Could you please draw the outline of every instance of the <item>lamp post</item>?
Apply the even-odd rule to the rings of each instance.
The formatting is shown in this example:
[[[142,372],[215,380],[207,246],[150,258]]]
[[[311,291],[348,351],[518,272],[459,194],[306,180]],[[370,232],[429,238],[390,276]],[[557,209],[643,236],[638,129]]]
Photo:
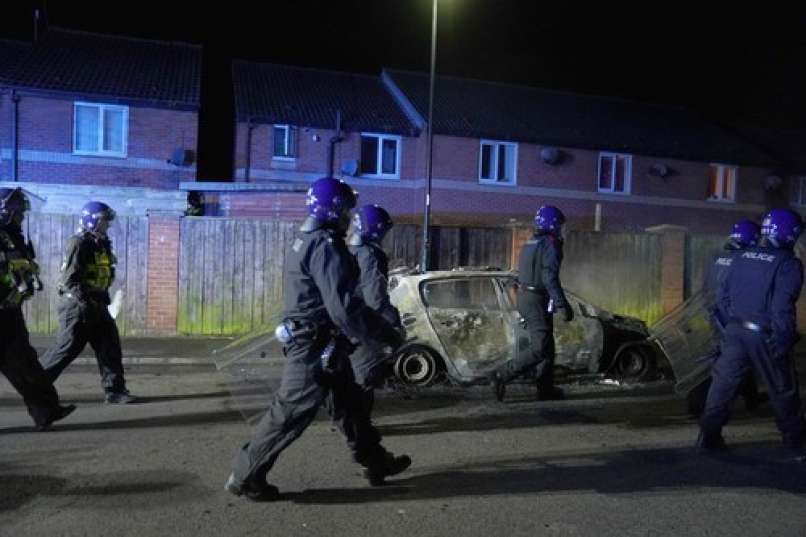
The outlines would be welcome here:
[[[428,271],[430,263],[430,250],[431,246],[430,233],[432,173],[433,133],[432,125],[433,123],[433,110],[435,75],[435,68],[438,0],[433,0],[430,67],[429,94],[427,129],[426,133],[427,143],[426,186],[425,191],[423,231],[421,265],[421,271]]]

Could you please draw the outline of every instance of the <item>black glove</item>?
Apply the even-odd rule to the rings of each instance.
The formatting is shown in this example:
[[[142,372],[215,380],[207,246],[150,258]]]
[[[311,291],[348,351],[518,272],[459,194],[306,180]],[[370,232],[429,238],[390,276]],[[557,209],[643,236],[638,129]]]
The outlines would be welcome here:
[[[557,308],[557,314],[563,323],[567,323],[571,322],[574,318],[574,313],[572,309],[569,305],[565,305]]]

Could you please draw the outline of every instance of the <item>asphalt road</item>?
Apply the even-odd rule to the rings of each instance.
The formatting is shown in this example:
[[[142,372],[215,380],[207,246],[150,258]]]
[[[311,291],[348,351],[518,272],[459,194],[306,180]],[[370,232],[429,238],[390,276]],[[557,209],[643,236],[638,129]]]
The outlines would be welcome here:
[[[97,373],[89,366],[73,366],[57,383],[64,400],[77,403],[80,409],[49,433],[33,433],[20,399],[0,378],[0,533],[3,537],[50,536],[217,536],[275,535],[472,536],[700,536],[806,536],[806,465],[795,465],[781,448],[769,407],[750,415],[739,406],[725,437],[734,448],[728,457],[699,456],[691,447],[698,431],[667,383],[628,387],[574,385],[566,402],[536,403],[526,386],[514,388],[506,404],[495,403],[486,389],[439,388],[411,393],[383,392],[378,399],[377,420],[389,449],[413,456],[413,467],[383,488],[369,488],[323,414],[282,456],[270,477],[285,495],[282,501],[259,505],[230,495],[222,489],[234,450],[249,437],[251,429],[238,407],[255,416],[267,398],[261,385],[252,386],[252,395],[236,384],[237,398],[230,395],[232,377],[207,368],[130,366],[128,375],[131,391],[145,398],[143,403],[122,407],[101,404]]]

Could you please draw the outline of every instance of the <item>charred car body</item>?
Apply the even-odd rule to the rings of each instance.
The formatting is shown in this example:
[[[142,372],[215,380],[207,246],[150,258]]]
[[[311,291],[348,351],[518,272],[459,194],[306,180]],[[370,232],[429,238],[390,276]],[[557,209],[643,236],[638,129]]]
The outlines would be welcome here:
[[[408,385],[428,386],[443,374],[451,382],[466,385],[485,382],[491,369],[523,353],[530,353],[529,337],[515,304],[516,274],[507,271],[460,269],[451,271],[437,271],[422,273],[392,273],[389,283],[391,301],[399,309],[410,340],[396,355],[394,369],[397,378]],[[567,297],[576,314],[575,319],[566,325],[555,325],[557,356],[555,366],[560,370],[573,373],[595,373],[608,372],[636,379],[645,379],[654,372],[656,365],[656,347],[647,341],[649,334],[644,321],[613,314],[589,304],[572,293],[567,293]]]

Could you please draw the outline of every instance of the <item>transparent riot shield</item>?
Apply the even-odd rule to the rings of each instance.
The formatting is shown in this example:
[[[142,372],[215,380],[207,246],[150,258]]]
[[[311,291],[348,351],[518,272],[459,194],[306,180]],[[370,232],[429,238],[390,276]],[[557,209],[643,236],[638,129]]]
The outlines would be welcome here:
[[[275,340],[273,324],[238,338],[220,349],[214,350],[213,354],[216,367],[225,377],[224,382],[231,394],[231,405],[240,412],[248,423],[254,424],[261,418],[279,387],[284,363],[281,345]]]
[[[651,338],[664,352],[673,370],[676,379],[675,392],[684,396],[709,377],[712,364],[719,342],[711,323],[710,313],[714,304],[713,295],[699,291],[650,328]]]

